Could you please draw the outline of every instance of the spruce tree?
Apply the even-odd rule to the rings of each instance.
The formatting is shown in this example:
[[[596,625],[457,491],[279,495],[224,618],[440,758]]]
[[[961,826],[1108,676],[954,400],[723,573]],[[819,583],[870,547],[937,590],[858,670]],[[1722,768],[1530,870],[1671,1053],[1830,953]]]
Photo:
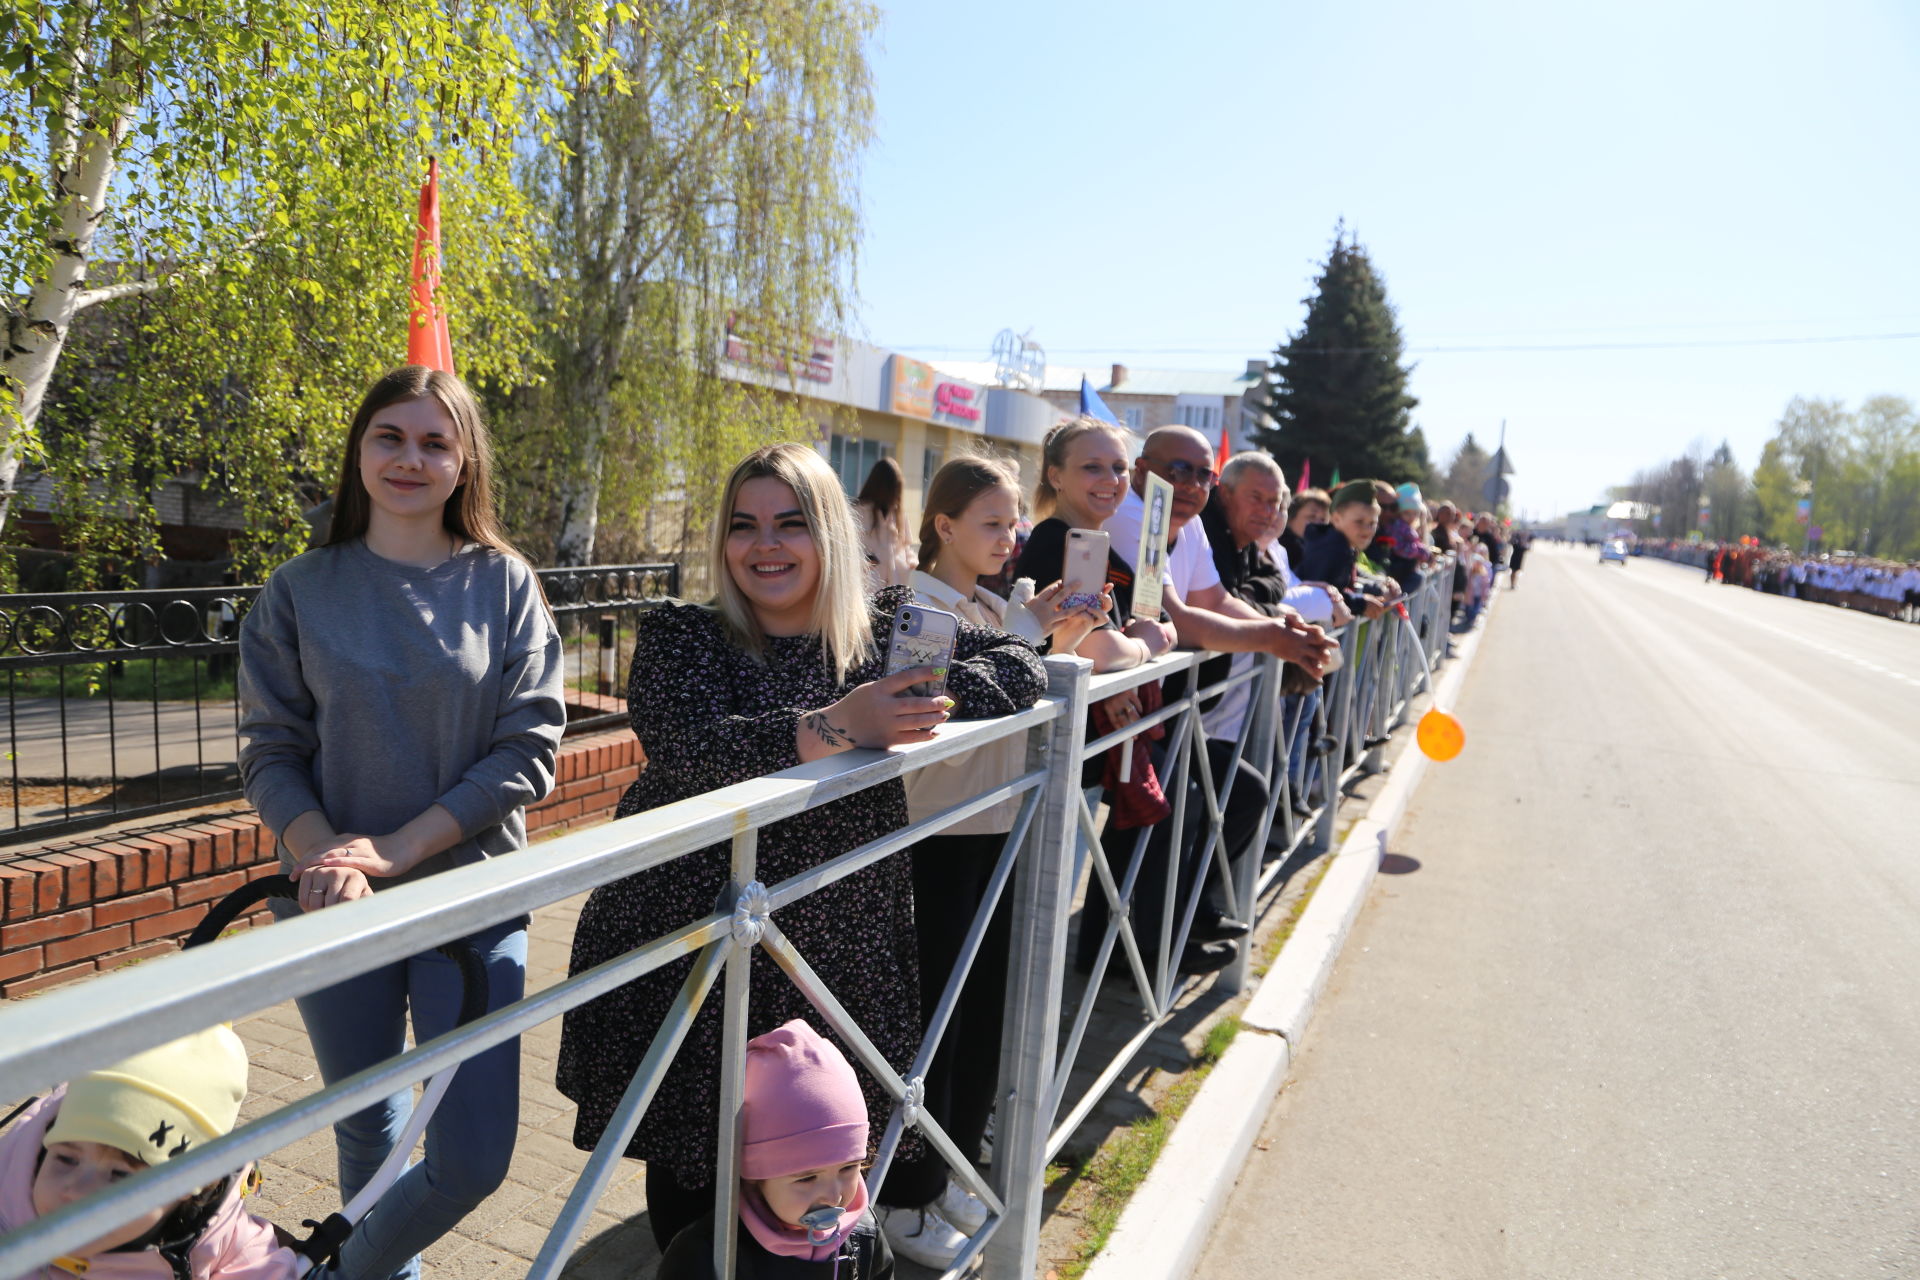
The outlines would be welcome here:
[[[1377,477],[1394,483],[1425,478],[1429,471],[1425,438],[1410,426],[1410,410],[1419,402],[1405,389],[1411,366],[1402,366],[1403,341],[1383,283],[1364,250],[1341,226],[1311,296],[1303,300],[1308,310],[1303,327],[1276,350],[1265,407],[1277,426],[1258,433],[1258,443],[1274,455],[1289,477],[1297,477],[1304,461],[1311,460],[1313,476]]]

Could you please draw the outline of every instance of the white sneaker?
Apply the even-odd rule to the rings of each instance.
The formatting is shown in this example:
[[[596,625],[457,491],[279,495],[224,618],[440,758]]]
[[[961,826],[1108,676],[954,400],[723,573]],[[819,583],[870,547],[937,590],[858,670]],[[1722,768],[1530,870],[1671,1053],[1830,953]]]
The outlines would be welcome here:
[[[986,1203],[950,1177],[941,1194],[931,1206],[959,1231],[969,1236],[976,1234],[985,1223],[988,1213]]]
[[[878,1206],[877,1214],[884,1235],[894,1252],[920,1265],[942,1272],[950,1268],[960,1252],[968,1243],[967,1238],[942,1216],[938,1209],[930,1205],[917,1208]]]

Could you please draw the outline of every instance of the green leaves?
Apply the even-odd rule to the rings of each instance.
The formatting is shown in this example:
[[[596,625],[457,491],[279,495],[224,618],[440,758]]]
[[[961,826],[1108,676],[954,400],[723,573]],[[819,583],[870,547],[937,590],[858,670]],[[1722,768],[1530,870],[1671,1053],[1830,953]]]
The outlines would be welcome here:
[[[502,423],[502,478],[511,526],[538,546],[554,499],[608,460],[639,481],[674,476],[701,492],[750,444],[813,429],[785,403],[721,379],[715,364],[724,313],[742,308],[771,336],[838,328],[860,225],[854,185],[873,110],[862,44],[877,16],[862,0],[731,0],[722,7],[583,0],[401,4],[394,0],[96,0],[88,5],[0,0],[0,248],[17,304],[47,271],[63,208],[46,174],[79,146],[65,122],[80,120],[121,140],[86,284],[164,278],[160,291],[106,304],[77,316],[37,429],[0,438],[33,441],[63,486],[62,520],[96,580],[132,575],[160,549],[153,497],[184,471],[206,475],[205,500],[230,506],[239,575],[251,578],[299,547],[299,510],[330,488],[346,423],[367,381],[404,357],[414,210],[428,154],[441,158],[444,297],[462,373],[491,394]],[[625,489],[605,506],[620,544],[685,545],[701,536],[698,512],[668,537],[636,504],[647,488]]]

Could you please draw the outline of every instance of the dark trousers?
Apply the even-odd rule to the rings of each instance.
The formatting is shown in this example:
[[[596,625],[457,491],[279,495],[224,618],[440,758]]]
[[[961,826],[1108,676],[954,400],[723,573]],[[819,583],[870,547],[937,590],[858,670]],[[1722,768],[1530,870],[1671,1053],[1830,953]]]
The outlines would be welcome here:
[[[1013,889],[1010,881],[1001,895],[925,1079],[925,1108],[964,1156],[974,1158],[996,1100],[1007,985]],[[931,1020],[984,897],[1005,841],[1003,834],[933,835],[913,847],[912,863],[923,1025]],[[948,1164],[930,1143],[923,1143],[918,1158],[893,1162],[877,1198],[883,1205],[910,1208],[927,1204],[941,1195],[949,1175]]]
[[[1152,827],[1133,897],[1131,917],[1144,960],[1151,972],[1165,899],[1172,817]],[[1270,797],[1266,775],[1243,758],[1223,813],[1227,849],[1235,866],[1248,855]],[[1199,869],[1206,829],[1204,793],[1197,778],[1189,782],[1174,924],[1177,931],[1181,903]],[[1084,972],[1091,972],[1110,914],[1104,891],[1090,869],[1076,949],[1076,965]],[[1100,840],[1117,885],[1123,885],[1139,829],[1116,830],[1109,826]],[[1216,797],[1224,789],[1235,742],[1208,740],[1207,751]],[[1163,760],[1155,759],[1155,767],[1167,785]],[[1195,918],[1202,919],[1207,909],[1204,901]],[[1209,867],[1209,884],[1219,872]],[[1119,942],[1115,943],[1115,955],[1122,954]]]
[[[645,1190],[649,1227],[659,1250],[664,1254],[673,1237],[686,1226],[711,1214],[713,1208],[714,1188],[710,1180],[703,1186],[689,1186],[679,1181],[665,1166],[648,1163],[645,1167]]]

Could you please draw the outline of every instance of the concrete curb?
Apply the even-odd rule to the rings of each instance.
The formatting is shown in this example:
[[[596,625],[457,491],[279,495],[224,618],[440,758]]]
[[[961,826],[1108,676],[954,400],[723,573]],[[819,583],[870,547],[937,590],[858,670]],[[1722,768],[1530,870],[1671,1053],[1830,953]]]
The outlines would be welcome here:
[[[1242,1029],[1200,1089],[1086,1275],[1086,1280],[1182,1280],[1195,1274],[1207,1242],[1281,1086],[1342,947],[1366,899],[1388,843],[1430,761],[1414,749],[1401,756],[1364,817],[1342,842],[1299,922],[1241,1016]],[[1437,703],[1452,707],[1489,623],[1485,620],[1462,641],[1437,682]],[[1495,591],[1483,613],[1489,618],[1502,592]]]

